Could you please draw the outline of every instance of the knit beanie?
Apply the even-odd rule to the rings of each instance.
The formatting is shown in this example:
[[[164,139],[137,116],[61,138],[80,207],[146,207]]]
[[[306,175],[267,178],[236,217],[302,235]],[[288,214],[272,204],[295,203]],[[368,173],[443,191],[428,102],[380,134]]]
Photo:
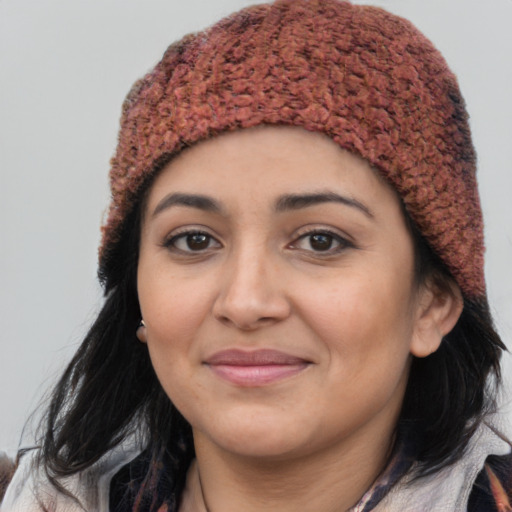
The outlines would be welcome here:
[[[144,191],[159,170],[183,148],[220,133],[264,124],[299,126],[311,131],[324,133],[341,147],[366,159],[399,194],[408,213],[425,239],[449,270],[467,298],[477,298],[485,295],[483,264],[483,225],[475,174],[476,162],[464,103],[455,77],[438,51],[410,22],[376,7],[355,5],[340,0],[278,0],[273,3],[249,7],[224,19],[205,31],[187,36],[169,47],[158,64],[133,86],[124,103],[117,149],[111,163],[110,179],[112,198],[107,220],[102,229],[99,273],[105,277],[115,265],[130,214],[139,204]]]

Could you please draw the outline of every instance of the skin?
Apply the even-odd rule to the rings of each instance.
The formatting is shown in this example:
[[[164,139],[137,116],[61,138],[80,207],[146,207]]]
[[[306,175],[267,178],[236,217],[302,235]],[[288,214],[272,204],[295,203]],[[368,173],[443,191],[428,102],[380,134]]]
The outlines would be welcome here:
[[[166,393],[192,426],[197,457],[189,472],[180,511],[206,511],[224,511],[345,511],[359,500],[385,466],[406,386],[411,356],[424,357],[437,349],[442,338],[454,325],[462,308],[457,294],[415,284],[413,244],[396,194],[364,160],[339,148],[330,138],[298,128],[268,126],[228,133],[198,144],[180,154],[159,173],[149,192],[143,217],[138,272],[138,294],[145,327],[138,331],[139,339],[146,343],[157,375]],[[221,377],[208,362],[213,355],[228,348],[249,352],[261,349],[277,350],[305,362],[300,369],[276,381],[238,384]],[[282,200],[285,195],[325,196],[307,204]],[[207,196],[219,209],[206,211],[205,204],[176,194]]]

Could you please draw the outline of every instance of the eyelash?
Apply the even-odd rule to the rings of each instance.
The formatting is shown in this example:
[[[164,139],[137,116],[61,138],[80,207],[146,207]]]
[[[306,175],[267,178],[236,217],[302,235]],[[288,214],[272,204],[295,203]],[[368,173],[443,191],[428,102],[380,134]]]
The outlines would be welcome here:
[[[338,233],[324,228],[317,228],[308,231],[300,235],[291,245],[295,247],[299,241],[303,240],[310,239],[309,245],[311,246],[311,237],[318,235],[328,236],[331,240],[331,243],[338,243],[336,248],[329,247],[325,250],[303,249],[308,252],[312,252],[316,255],[323,256],[321,255],[330,256],[335,255],[349,248],[353,248],[354,244],[349,241]]]
[[[163,246],[172,251],[183,254],[200,254],[211,248],[209,247],[199,250],[194,250],[189,248],[189,250],[183,249],[177,247],[177,241],[184,240],[187,244],[187,238],[195,236],[204,236],[208,242],[208,247],[214,240],[220,247],[220,244],[212,235],[205,231],[199,230],[185,230],[185,231],[175,234],[168,239],[164,241]]]
[[[288,247],[312,253],[319,256],[331,256],[339,253],[349,248],[353,248],[354,244],[336,232],[326,229],[316,228],[303,233],[294,240]],[[219,248],[221,245],[210,233],[200,230],[189,230],[191,229],[175,234],[168,239],[164,241],[163,246],[173,252],[182,254],[197,255],[203,254],[207,251],[212,249],[211,243],[215,242]],[[311,238],[317,235],[325,236],[329,238],[330,246],[324,250],[304,249],[297,247],[298,243],[309,238],[311,248]],[[198,250],[194,250],[190,248],[184,249],[178,247],[177,244],[181,239],[187,244],[189,237],[200,236],[205,237],[207,246]],[[334,248],[331,247],[334,242],[338,245]]]

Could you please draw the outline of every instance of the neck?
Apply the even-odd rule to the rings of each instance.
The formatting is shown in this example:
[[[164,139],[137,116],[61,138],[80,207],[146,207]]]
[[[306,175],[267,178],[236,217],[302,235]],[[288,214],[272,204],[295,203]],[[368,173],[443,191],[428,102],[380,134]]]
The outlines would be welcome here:
[[[324,451],[301,457],[266,460],[238,456],[221,450],[196,432],[195,439],[197,459],[190,468],[183,502],[180,512],[233,512],[237,511],[254,512],[263,510],[285,512],[300,510],[307,512],[344,512],[354,506],[383,470],[389,456],[390,442],[382,443],[383,436],[370,443],[366,436],[365,443],[352,443],[349,450],[344,446],[330,446]]]

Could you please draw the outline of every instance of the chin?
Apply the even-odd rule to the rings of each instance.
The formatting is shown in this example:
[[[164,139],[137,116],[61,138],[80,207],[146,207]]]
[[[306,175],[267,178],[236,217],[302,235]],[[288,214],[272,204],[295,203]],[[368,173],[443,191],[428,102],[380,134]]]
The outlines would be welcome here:
[[[275,436],[269,436],[267,432],[263,433],[257,432],[252,433],[245,431],[242,437],[235,438],[236,434],[228,439],[222,438],[214,441],[218,446],[224,450],[240,457],[271,460],[271,461],[288,459],[297,455],[301,452],[299,440],[295,440],[285,439],[283,435]]]
[[[198,435],[206,438],[222,450],[243,457],[277,459],[289,457],[302,451],[302,447],[309,444],[304,431],[296,427],[303,423],[297,420],[293,421],[288,417],[284,420],[272,416],[257,414],[244,414],[238,413],[236,418],[231,419],[227,418],[217,424],[209,423],[206,429],[193,429],[196,440]]]

